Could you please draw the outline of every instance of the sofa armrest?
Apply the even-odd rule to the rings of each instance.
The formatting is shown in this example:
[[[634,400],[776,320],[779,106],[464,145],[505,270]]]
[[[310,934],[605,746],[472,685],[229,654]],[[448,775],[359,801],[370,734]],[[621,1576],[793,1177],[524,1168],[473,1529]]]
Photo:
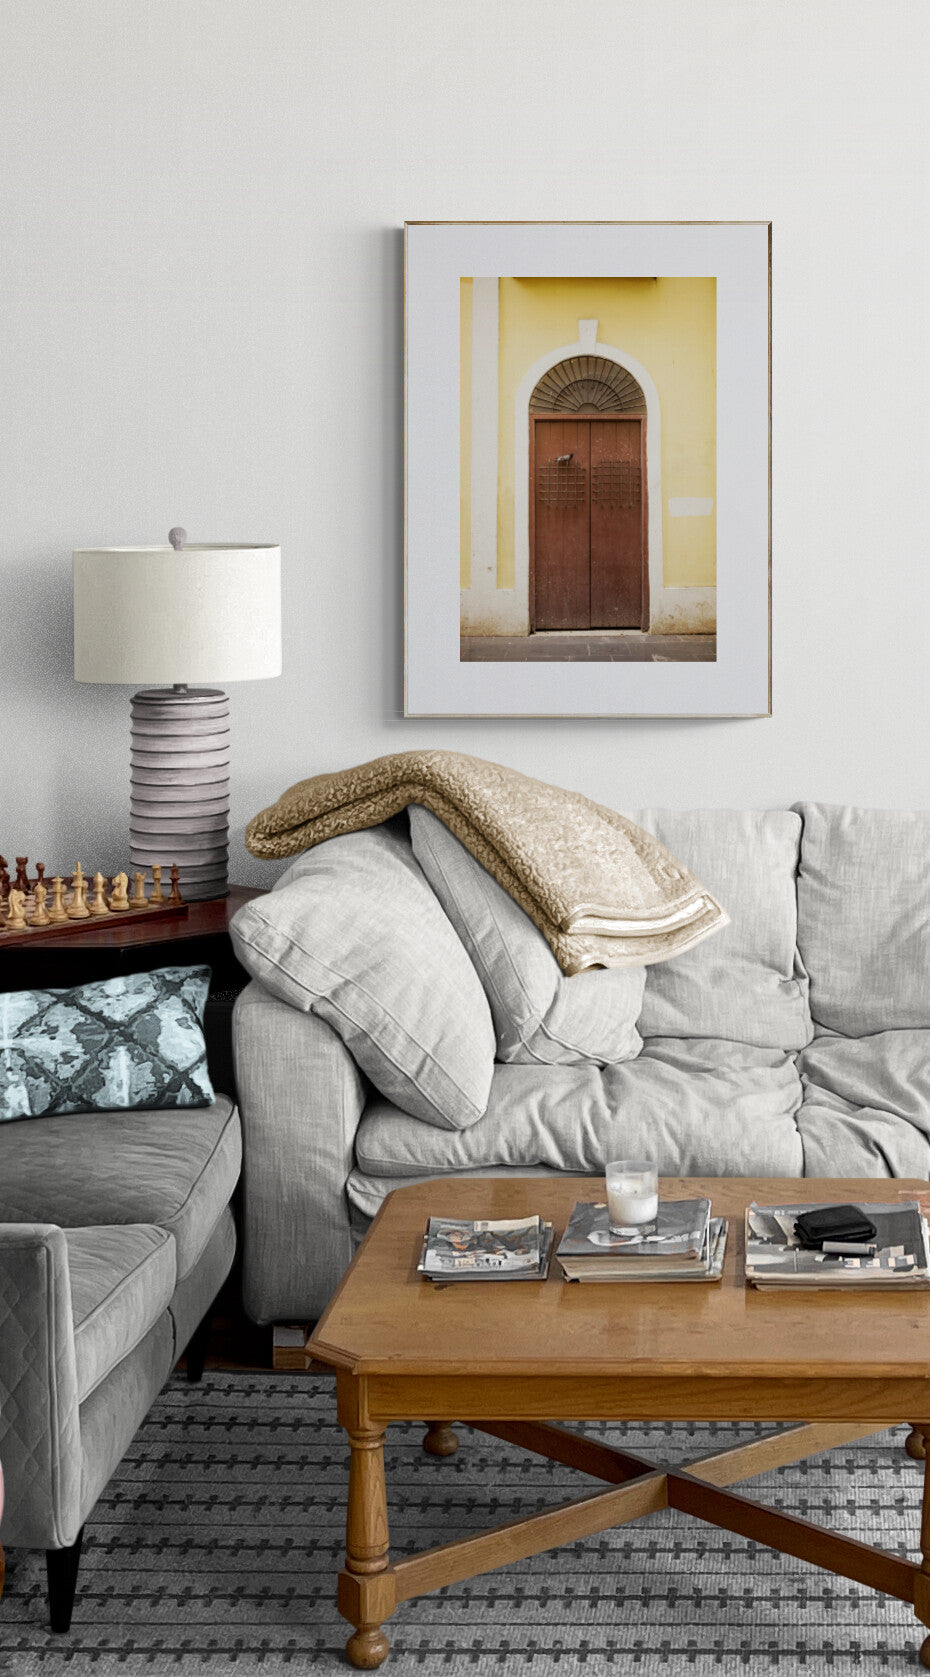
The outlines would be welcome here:
[[[366,1097],[363,1077],[342,1041],[326,1023],[275,998],[255,980],[236,999],[233,1027],[234,1055],[244,1151],[243,1293],[246,1312],[258,1323],[291,1319],[311,1321],[317,1319],[353,1254],[345,1184],[354,1164],[354,1140]]]
[[[82,1458],[68,1255],[63,1231],[53,1224],[0,1224],[0,1448],[6,1491],[2,1531],[3,1540],[13,1546],[54,1548],[72,1545],[79,1532]]]

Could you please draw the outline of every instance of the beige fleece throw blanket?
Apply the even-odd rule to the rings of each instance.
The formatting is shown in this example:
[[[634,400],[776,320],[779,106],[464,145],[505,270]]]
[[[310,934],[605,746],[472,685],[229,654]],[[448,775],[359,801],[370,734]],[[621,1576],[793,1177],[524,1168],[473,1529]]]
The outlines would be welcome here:
[[[726,912],[658,840],[621,815],[576,793],[539,782],[513,769],[449,750],[424,750],[391,754],[351,769],[315,776],[297,783],[249,823],[245,840],[251,853],[262,858],[287,858],[339,835],[375,826],[414,802],[436,815],[522,908],[542,932],[566,975],[588,968],[651,964],[679,954],[728,922]]]

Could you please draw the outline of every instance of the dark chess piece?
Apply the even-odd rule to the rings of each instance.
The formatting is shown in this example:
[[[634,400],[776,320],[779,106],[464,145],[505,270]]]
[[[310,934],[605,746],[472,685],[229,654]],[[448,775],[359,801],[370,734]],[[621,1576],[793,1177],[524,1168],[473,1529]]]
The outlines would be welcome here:
[[[28,894],[32,887],[27,872],[28,857],[24,856],[22,857],[16,857],[16,864],[17,870],[14,888]]]
[[[10,878],[7,860],[0,853],[0,901],[5,901],[10,887]]]

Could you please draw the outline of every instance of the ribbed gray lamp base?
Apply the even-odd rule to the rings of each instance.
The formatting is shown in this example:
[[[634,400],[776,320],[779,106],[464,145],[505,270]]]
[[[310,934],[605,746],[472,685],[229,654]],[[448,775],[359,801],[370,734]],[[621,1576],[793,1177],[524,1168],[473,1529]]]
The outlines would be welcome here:
[[[229,697],[221,690],[170,688],[137,692],[132,699],[130,852],[133,865],[150,871],[154,863],[162,864],[166,884],[172,862],[178,862],[182,897],[190,902],[228,895],[229,725]]]

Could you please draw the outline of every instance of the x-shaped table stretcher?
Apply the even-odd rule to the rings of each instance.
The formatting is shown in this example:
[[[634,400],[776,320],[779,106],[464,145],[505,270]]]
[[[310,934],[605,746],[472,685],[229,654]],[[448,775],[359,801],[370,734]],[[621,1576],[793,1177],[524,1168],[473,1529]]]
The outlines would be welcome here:
[[[400,1602],[670,1507],[911,1603],[922,1624],[930,1627],[930,1457],[924,1451],[930,1425],[915,1425],[907,1445],[910,1454],[925,1459],[920,1563],[913,1563],[790,1514],[768,1507],[727,1487],[768,1470],[874,1434],[875,1424],[795,1424],[751,1442],[677,1467],[665,1466],[545,1421],[483,1422],[469,1421],[474,1429],[593,1476],[610,1487],[390,1564],[383,1454],[384,1430],[348,1431],[351,1448],[346,1565],[339,1577],[338,1609],[356,1627],[346,1646],[349,1660],[356,1668],[374,1669],[386,1658],[390,1645],[382,1625]],[[436,1457],[454,1454],[458,1438],[448,1421],[428,1425],[423,1447]],[[930,1635],[920,1649],[921,1663],[930,1670]]]

